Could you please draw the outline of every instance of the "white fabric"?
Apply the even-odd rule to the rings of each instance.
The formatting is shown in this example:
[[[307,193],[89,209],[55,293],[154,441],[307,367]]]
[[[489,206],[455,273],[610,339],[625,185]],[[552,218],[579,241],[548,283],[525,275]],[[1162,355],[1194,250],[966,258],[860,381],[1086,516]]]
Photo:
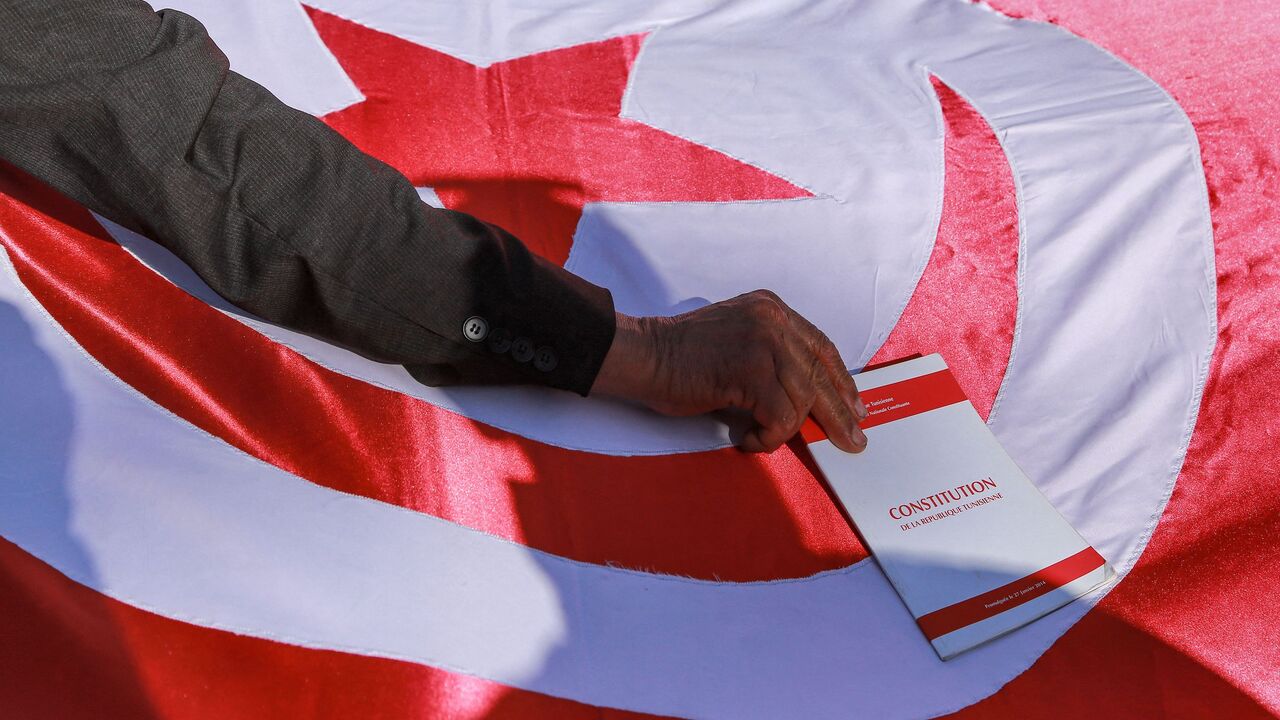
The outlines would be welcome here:
[[[430,206],[443,209],[445,206],[434,189],[429,187],[417,187],[416,189],[421,200]]]
[[[874,231],[876,221],[923,232],[938,200],[941,134],[926,72],[937,73],[988,117],[1009,154],[1018,187],[1021,231],[1018,334],[992,425],[1012,455],[1070,521],[1124,574],[1136,561],[1172,488],[1196,414],[1215,332],[1211,232],[1196,139],[1177,104],[1144,77],[1096,48],[1053,27],[1010,20],[959,0],[884,0],[860,3],[734,3],[662,19],[635,71],[628,111],[766,165],[805,175],[827,198],[768,204],[594,206],[579,231],[578,270],[619,281],[621,302],[639,308],[721,297],[768,263],[771,283],[803,310],[821,311],[852,357],[865,360],[894,322],[928,253],[930,237]],[[1001,640],[945,664],[939,663],[872,562],[796,581],[740,584],[692,581],[580,564],[534,551],[439,520],[315,486],[243,455],[163,411],[106,373],[56,327],[21,288],[6,261],[0,269],[0,341],[6,364],[31,382],[7,383],[0,407],[6,458],[0,473],[0,533],[78,581],[132,604],[181,620],[304,645],[415,660],[589,703],[685,717],[920,717],[968,706],[1020,673],[1097,599],[1079,602]],[[580,402],[552,421],[510,395],[416,390],[432,401],[537,437],[622,453],[679,449],[687,436],[704,443],[714,432]],[[539,13],[506,6],[488,13],[445,2],[437,17],[514,18],[540,42],[571,26],[550,2]],[[641,8],[633,21],[604,21],[637,9],[604,3],[583,16],[593,34],[656,18]],[[470,24],[453,40],[478,52],[526,34]],[[781,59],[716,68],[714,30],[731,26],[734,52]],[[751,127],[738,127],[699,90],[714,75],[722,85],[721,101],[761,114]],[[654,257],[654,287],[630,280],[619,262]],[[724,263],[725,229],[741,231],[741,264]],[[892,207],[862,207],[880,181],[914,192],[877,196]],[[366,364],[338,369],[382,381],[387,369]],[[386,13],[390,3],[322,3]],[[856,116],[892,125],[826,127]],[[764,91],[790,92],[794,107],[776,105]],[[823,165],[831,155],[880,167]],[[730,270],[724,276],[702,275],[700,265]],[[398,18],[438,15],[403,7]],[[302,349],[329,362],[328,346]],[[688,239],[681,248],[666,239],[678,230]],[[685,247],[709,250],[679,260]],[[880,103],[895,110],[846,109]],[[863,222],[869,235],[845,234]]]
[[[300,110],[320,115],[365,99],[323,43],[300,3],[294,0],[146,0],[155,9],[170,8],[188,13],[201,21],[218,47],[228,56],[231,69],[261,84],[286,103]]]

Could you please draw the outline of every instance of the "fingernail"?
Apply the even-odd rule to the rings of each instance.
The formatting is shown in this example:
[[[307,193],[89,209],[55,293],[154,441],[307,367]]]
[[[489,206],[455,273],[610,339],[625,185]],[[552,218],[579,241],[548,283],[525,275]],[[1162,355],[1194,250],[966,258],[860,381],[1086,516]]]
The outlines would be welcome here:
[[[854,411],[860,421],[866,419],[867,415],[866,407],[860,397],[856,397],[853,406]]]
[[[860,448],[866,447],[868,442],[866,435],[860,428],[854,427],[851,436],[854,444]]]

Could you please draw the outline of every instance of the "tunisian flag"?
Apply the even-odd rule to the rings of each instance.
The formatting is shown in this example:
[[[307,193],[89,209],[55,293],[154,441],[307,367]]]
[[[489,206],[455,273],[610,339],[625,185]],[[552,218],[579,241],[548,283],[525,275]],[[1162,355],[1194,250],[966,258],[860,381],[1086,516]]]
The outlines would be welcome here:
[[[0,710],[4,718],[561,717],[1268,717],[1280,712],[1280,426],[1276,411],[1280,342],[1280,93],[1280,11],[1274,2],[1000,0],[991,7],[958,0],[404,3],[363,0],[178,2],[205,23],[237,68],[405,173],[427,202],[473,213],[511,229],[539,253],[610,289],[628,313],[675,313],[758,287],[771,287],[831,336],[853,367],[917,352],[941,351],[1010,454],[1119,573],[1119,580],[1019,631],[947,663],[939,662],[832,502],[799,444],[762,457],[739,453],[714,419],[665,419],[628,407],[537,389],[425,389],[404,373],[256,319],[224,303],[161,247],[84,210],[10,167],[0,170]]]

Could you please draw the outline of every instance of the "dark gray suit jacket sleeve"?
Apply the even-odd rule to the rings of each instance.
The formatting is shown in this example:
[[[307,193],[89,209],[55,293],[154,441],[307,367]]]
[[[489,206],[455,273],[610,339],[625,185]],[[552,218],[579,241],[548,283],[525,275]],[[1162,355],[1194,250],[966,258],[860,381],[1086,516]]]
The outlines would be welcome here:
[[[374,359],[402,364],[427,384],[522,382],[545,384],[587,394],[613,338],[615,319],[609,293],[532,254],[512,235],[465,214],[430,208],[400,173],[365,154],[314,117],[284,105],[261,86],[229,70],[227,60],[195,18],[173,10],[154,11],[140,0],[0,0],[0,156],[92,209],[167,246],[228,301],[273,322],[335,341]],[[479,341],[468,339],[463,322],[483,317],[489,336]],[[532,360],[524,349],[544,350]]]

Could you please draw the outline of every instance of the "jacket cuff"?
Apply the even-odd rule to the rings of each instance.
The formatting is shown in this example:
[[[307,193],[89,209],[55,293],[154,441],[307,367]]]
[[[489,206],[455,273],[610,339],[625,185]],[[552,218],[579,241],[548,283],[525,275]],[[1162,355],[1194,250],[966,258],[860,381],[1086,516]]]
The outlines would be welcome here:
[[[529,279],[534,286],[546,284],[541,292],[534,290],[530,299],[502,302],[497,298],[488,298],[459,324],[459,336],[473,352],[468,362],[458,363],[459,383],[493,384],[515,382],[542,385],[588,395],[612,344],[616,329],[614,303],[610,292],[540,258],[534,258],[539,266]]]
[[[416,379],[429,385],[490,384],[536,384],[567,390],[587,396],[612,344],[616,329],[616,316],[611,291],[594,284],[529,251],[521,242],[500,228],[461,214],[436,210],[432,218],[452,221],[464,228],[463,237],[484,238],[464,265],[468,288],[451,299],[455,302],[435,304],[437,311],[443,311],[435,326],[451,348],[448,360],[404,365]]]

